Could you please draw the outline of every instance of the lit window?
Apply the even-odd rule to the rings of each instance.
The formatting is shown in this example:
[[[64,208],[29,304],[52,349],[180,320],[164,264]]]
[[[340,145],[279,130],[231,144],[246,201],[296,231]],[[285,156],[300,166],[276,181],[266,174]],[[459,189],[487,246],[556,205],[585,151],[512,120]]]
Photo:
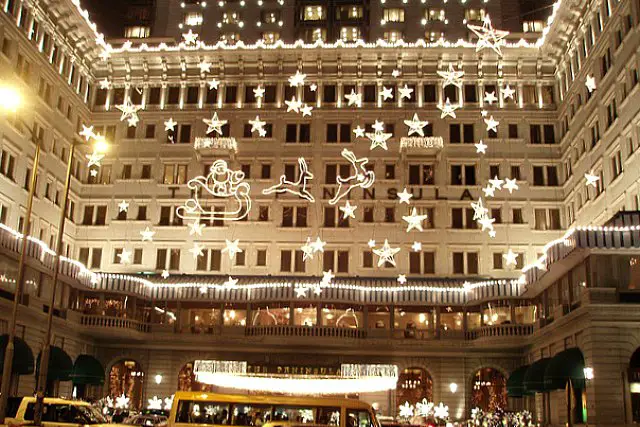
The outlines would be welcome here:
[[[303,11],[302,21],[315,21],[322,20],[326,19],[326,12],[325,7],[321,6],[312,6],[306,6]]]
[[[542,32],[544,27],[544,22],[542,21],[526,21],[524,22],[523,23],[523,32]]]
[[[425,19],[428,21],[445,21],[445,11],[442,9],[426,9],[425,14]]]
[[[359,27],[342,27],[340,30],[340,38],[344,41],[356,41],[360,39],[361,39],[361,32]]]
[[[150,27],[144,26],[132,26],[134,27],[129,27],[125,28],[125,34],[124,34],[126,38],[146,38],[150,36]]]
[[[189,12],[184,15],[184,24],[188,26],[197,26],[202,25],[203,21],[203,17],[202,13],[198,12]]]
[[[339,6],[336,11],[336,19],[340,20],[359,19],[363,17],[363,10],[362,6],[348,5]]]
[[[403,39],[403,35],[402,32],[398,31],[385,31],[383,37],[386,42],[390,43],[394,43],[398,41]]]
[[[303,36],[304,41],[308,43],[312,43],[318,41],[325,41],[326,39],[326,29],[322,28],[314,28],[312,29],[306,29],[304,33],[304,38]]]
[[[233,44],[238,41],[240,40],[240,35],[237,33],[225,33],[227,34],[223,34],[220,36],[220,40],[229,44]]]
[[[280,39],[280,35],[279,32],[265,32],[263,33],[262,34],[262,39],[265,43],[270,44],[274,43]]]
[[[430,31],[432,32],[427,31],[425,34],[425,39],[429,40],[430,42],[434,42],[445,37],[443,32],[436,32]]]
[[[270,24],[277,23],[280,19],[280,12],[278,11],[263,11],[261,14],[261,22],[265,24]]]
[[[483,21],[485,17],[485,10],[483,9],[466,9],[465,12],[465,19],[467,22],[478,21]]]
[[[404,9],[400,8],[393,8],[391,9],[384,9],[383,16],[384,21],[389,22],[405,22]]]
[[[229,13],[225,12],[223,15],[223,23],[226,24],[236,24],[240,21],[240,17],[239,13],[235,12]]]

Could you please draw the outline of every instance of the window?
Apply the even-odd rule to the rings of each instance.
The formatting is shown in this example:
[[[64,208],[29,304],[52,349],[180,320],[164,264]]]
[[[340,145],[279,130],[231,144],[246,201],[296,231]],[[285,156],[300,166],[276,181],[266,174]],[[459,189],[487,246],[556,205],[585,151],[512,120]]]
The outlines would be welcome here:
[[[366,223],[373,223],[374,221],[374,214],[375,210],[373,206],[367,206],[363,208],[363,222]]]
[[[409,185],[434,185],[434,165],[415,165],[409,165]]]
[[[607,128],[611,126],[618,116],[617,107],[615,98],[613,98],[609,104],[607,106]]]
[[[508,127],[508,134],[510,139],[515,139],[519,138],[518,128],[517,124],[509,124]]]
[[[542,142],[542,137],[541,126],[539,125],[530,125],[530,143],[533,144],[541,144]]]
[[[543,127],[544,141],[545,144],[555,144],[555,133],[554,126],[552,125],[544,125]]]
[[[473,252],[453,252],[452,256],[453,274],[478,274],[478,254]]]
[[[471,208],[451,208],[451,228],[456,229],[473,229],[477,228],[477,222],[473,219],[474,215],[474,210]]]
[[[362,254],[362,267],[365,268],[373,268],[373,253],[370,251],[363,251]]]
[[[94,269],[98,269],[101,267],[102,249],[100,248],[92,248],[91,259],[91,263],[90,268]]]
[[[125,27],[124,34],[124,38],[148,38],[150,35],[150,27],[146,26],[132,26],[128,27]]]
[[[393,207],[385,207],[384,213],[385,211],[384,222],[387,223],[394,223],[396,222],[395,215],[395,208]]]
[[[165,269],[174,270],[179,270],[180,266],[180,249],[157,249],[156,260],[156,269],[161,270]]]
[[[495,253],[494,251],[493,256],[493,269],[497,270],[501,270],[504,268],[503,265],[503,254],[501,253]]]
[[[267,250],[265,249],[260,249],[256,251],[256,266],[266,266],[267,264]]]
[[[601,58],[601,77],[604,78],[604,77],[608,72],[611,67],[612,63],[611,49],[609,48],[608,47],[605,53]]]
[[[307,227],[307,207],[301,206],[284,206],[281,227]]]
[[[340,27],[340,39],[345,42],[354,42],[362,38],[361,31],[360,27],[350,26],[345,27]]]
[[[405,22],[405,13],[404,9],[400,8],[385,8],[383,11],[383,20],[387,22]]]
[[[424,102],[427,103],[433,103],[437,102],[436,90],[436,86],[433,84],[427,84],[423,86],[423,94]]]
[[[517,181],[522,181],[521,168],[519,165],[512,165],[510,168],[511,178],[516,180]]]
[[[474,103],[478,101],[476,85],[470,84],[465,84],[464,87],[464,98],[466,102],[470,103]]]
[[[616,179],[623,171],[623,166],[621,156],[621,151],[619,150],[612,155],[610,159],[611,163],[612,175],[612,180]]]
[[[323,271],[328,271],[330,270],[339,273],[349,273],[349,251],[340,251],[328,250],[323,253]]]
[[[337,207],[333,206],[324,206],[324,219],[323,226],[328,228],[339,227],[344,228],[349,227],[349,217],[343,219],[343,213]]]
[[[424,18],[428,21],[445,21],[445,13],[444,9],[442,9],[426,8]]]
[[[202,25],[203,21],[203,16],[201,12],[187,12],[189,13],[185,13],[183,20],[184,25],[189,26],[197,26]]]
[[[147,219],[147,206],[145,205],[142,205],[138,206],[138,212],[136,218],[136,220],[141,221],[146,221]]]
[[[393,164],[385,164],[385,172],[384,179],[389,180],[394,180],[396,179],[395,174],[395,165]]]
[[[593,148],[600,140],[599,123],[596,121],[590,129],[591,137],[591,148]]]
[[[149,164],[143,164],[141,170],[141,174],[140,178],[143,179],[151,179],[151,165]]]
[[[155,137],[155,131],[156,129],[155,124],[147,124],[145,128],[145,138],[148,139],[154,139]]]
[[[259,209],[258,221],[263,222],[268,222],[269,220],[269,207],[267,206],[260,206]]]
[[[479,22],[484,20],[485,16],[485,10],[483,9],[465,9],[465,20],[468,22]]]
[[[97,206],[96,212],[96,216],[95,220],[94,225],[106,225],[107,207],[108,206]]]
[[[310,124],[287,124],[286,128],[286,132],[285,141],[287,143],[310,143]]]
[[[523,96],[522,100],[525,105],[537,105],[539,100],[538,99],[538,94],[537,87],[533,85],[524,85],[523,88]]]
[[[533,186],[559,186],[559,181],[556,166],[533,166]]]
[[[475,165],[451,165],[451,185],[476,185]]]
[[[280,16],[280,11],[278,10],[265,10],[261,12],[261,22],[264,24],[272,24],[276,23],[281,19]]]
[[[351,124],[330,124],[332,123],[326,125],[326,143],[351,143]]]
[[[559,209],[535,209],[534,214],[535,222],[534,226],[536,230],[561,230],[560,213]]]
[[[16,157],[4,149],[0,151],[0,173],[9,179],[13,181],[15,180],[15,171]],[[31,174],[29,173],[25,176],[29,179]]]
[[[281,272],[292,272],[293,267],[293,272],[297,272],[304,273],[305,271],[304,253],[300,250],[281,250]]]
[[[435,274],[435,253],[428,251],[423,251],[421,252],[410,252],[409,257],[409,269],[411,274]]]
[[[165,164],[164,167],[163,184],[168,185],[185,184],[187,179],[187,165],[177,164]]]

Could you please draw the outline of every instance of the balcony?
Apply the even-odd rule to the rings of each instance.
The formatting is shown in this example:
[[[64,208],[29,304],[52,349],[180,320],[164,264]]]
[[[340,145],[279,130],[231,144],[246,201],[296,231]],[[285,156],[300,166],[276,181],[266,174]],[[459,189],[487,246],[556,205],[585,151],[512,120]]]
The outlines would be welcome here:
[[[299,337],[343,338],[352,339],[363,339],[367,337],[367,330],[359,329],[319,326],[308,327],[310,326],[282,325],[269,325],[267,326],[252,326],[246,327],[245,332],[246,336],[276,336]]]
[[[519,337],[528,336],[533,333],[534,325],[503,324],[504,325],[499,325],[483,326],[477,329],[472,330],[465,332],[465,340],[473,340],[487,338]]]
[[[97,315],[83,315],[80,316],[80,323],[85,329],[93,334],[97,332],[100,335],[107,335],[115,337],[121,337],[124,335],[133,338],[142,334],[150,332],[151,328],[149,324],[134,319]]]

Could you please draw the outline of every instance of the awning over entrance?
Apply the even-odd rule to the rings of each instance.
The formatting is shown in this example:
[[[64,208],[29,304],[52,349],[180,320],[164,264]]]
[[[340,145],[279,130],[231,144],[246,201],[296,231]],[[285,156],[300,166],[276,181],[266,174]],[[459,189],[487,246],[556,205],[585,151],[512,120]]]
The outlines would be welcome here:
[[[570,348],[559,353],[552,358],[545,371],[544,379],[545,387],[549,390],[553,390],[564,389],[569,379],[573,387],[580,389],[584,388],[585,382],[584,367],[585,369],[584,358],[579,348]]]
[[[47,380],[49,381],[70,381],[70,376],[73,370],[73,363],[69,355],[62,349],[56,346],[50,346],[50,353]],[[37,357],[37,365],[36,374],[38,374],[40,365],[41,353]]]
[[[78,356],[73,366],[73,369],[70,378],[74,384],[97,385],[102,385],[104,382],[105,375],[103,366],[96,358],[90,355],[83,354]]]
[[[530,365],[525,365],[518,368],[511,373],[508,379],[506,384],[508,396],[514,398],[519,398],[528,395],[532,394],[525,389],[524,382],[525,373],[529,369]]]
[[[34,371],[34,357],[32,351],[27,343],[19,337],[14,337],[14,352],[12,366],[12,373],[19,375],[31,375]],[[9,340],[8,341],[9,336],[6,334],[1,336],[0,337],[0,371],[3,369],[5,351]]]
[[[527,370],[524,375],[524,379],[523,383],[525,391],[529,393],[534,393],[547,391],[547,388],[545,387],[544,378],[545,372],[548,364],[551,360],[551,358],[543,358],[533,363]]]

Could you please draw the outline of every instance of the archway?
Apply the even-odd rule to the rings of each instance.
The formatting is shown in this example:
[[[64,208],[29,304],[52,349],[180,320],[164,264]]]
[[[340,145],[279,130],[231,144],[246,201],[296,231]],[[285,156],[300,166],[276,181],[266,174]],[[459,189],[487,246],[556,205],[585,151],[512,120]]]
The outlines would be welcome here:
[[[145,372],[142,369],[140,364],[134,360],[130,359],[123,359],[113,365],[109,371],[108,382],[108,395],[118,403],[117,398],[124,395],[128,399],[128,409],[133,409],[138,410],[142,409],[142,396]]]
[[[402,370],[399,375],[396,391],[396,402],[398,406],[408,402],[413,405],[425,399],[430,402],[433,402],[433,381],[431,376],[425,369],[417,367],[412,367]]]
[[[507,397],[506,378],[501,372],[493,368],[481,368],[473,375],[472,384],[471,408],[479,408],[485,411],[494,411],[498,409],[507,410]]]
[[[208,384],[204,384],[196,381],[194,370],[194,362],[188,362],[183,366],[179,372],[178,377],[178,391],[194,391],[213,392],[213,386]]]
[[[631,397],[632,420],[636,423],[640,422],[640,348],[638,348],[631,357],[628,370],[629,386]]]

